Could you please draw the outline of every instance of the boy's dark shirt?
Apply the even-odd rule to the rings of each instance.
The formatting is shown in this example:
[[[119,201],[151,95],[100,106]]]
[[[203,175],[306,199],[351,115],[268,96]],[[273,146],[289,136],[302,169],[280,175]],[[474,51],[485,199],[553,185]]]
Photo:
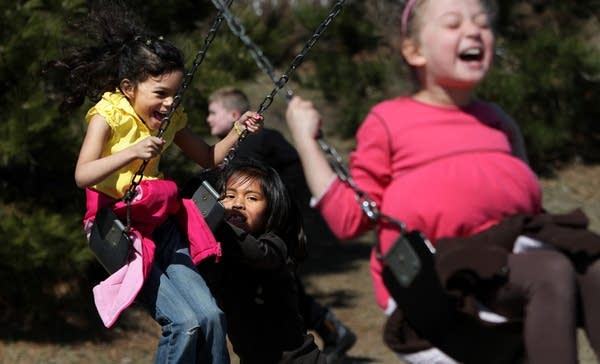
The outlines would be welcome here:
[[[276,170],[292,196],[298,205],[303,209],[308,206],[311,195],[307,186],[299,156],[295,149],[278,130],[269,128],[263,128],[258,133],[249,135],[238,144],[237,155],[256,159],[264,162]]]

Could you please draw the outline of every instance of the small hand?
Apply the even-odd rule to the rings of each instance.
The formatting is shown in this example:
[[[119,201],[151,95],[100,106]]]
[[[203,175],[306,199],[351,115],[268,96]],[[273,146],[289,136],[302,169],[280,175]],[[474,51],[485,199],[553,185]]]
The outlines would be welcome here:
[[[259,131],[262,127],[263,121],[263,116],[256,112],[247,111],[235,122],[235,126],[236,130],[246,131],[250,133],[255,133]]]
[[[150,136],[135,144],[132,147],[137,158],[145,160],[148,160],[157,156],[161,153],[163,147],[165,142],[162,138],[159,138],[154,136]]]
[[[320,114],[311,101],[303,99],[296,95],[289,103],[286,113],[286,121],[294,138],[310,138],[314,139],[320,137],[320,131],[322,122]]]

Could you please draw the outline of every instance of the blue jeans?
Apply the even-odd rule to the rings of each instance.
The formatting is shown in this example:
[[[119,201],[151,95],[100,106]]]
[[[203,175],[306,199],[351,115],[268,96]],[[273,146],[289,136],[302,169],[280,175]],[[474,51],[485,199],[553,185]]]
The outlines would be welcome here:
[[[187,241],[183,238],[174,222],[168,221],[153,234],[156,244],[155,259],[148,276],[136,300],[142,304],[162,327],[162,334],[158,344],[155,363],[159,364],[176,363],[194,364],[199,363],[229,364],[230,361],[226,338],[226,323],[224,314],[218,307],[208,287],[191,260]]]

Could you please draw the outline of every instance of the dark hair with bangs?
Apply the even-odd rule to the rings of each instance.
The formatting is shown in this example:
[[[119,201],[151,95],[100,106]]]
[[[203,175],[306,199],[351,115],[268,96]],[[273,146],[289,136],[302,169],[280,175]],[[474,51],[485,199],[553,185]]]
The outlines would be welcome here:
[[[218,188],[220,192],[225,191],[227,183],[231,178],[242,178],[242,181],[253,180],[259,181],[262,191],[266,198],[267,206],[266,211],[264,232],[270,232],[282,238],[286,243],[290,252],[290,256],[297,261],[301,260],[305,257],[306,241],[306,236],[304,231],[302,219],[300,214],[298,208],[291,198],[288,191],[276,170],[262,162],[251,158],[235,157],[223,170],[218,183]]]
[[[96,102],[104,92],[115,91],[119,86],[120,80],[129,79],[134,85],[145,80],[151,76],[158,76],[175,71],[184,71],[184,59],[182,53],[176,46],[160,37],[154,35],[145,29],[137,15],[118,0],[98,0],[91,4],[86,18],[78,24],[74,24],[79,31],[86,35],[86,39],[91,40],[91,44],[70,47],[65,52],[64,58],[47,62],[44,72],[63,97],[60,107],[61,112],[70,112],[82,105],[86,97]]]

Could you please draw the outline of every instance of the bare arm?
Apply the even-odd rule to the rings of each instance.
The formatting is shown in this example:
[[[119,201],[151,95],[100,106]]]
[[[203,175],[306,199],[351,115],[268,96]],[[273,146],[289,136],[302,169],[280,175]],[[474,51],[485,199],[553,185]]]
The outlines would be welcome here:
[[[78,187],[83,188],[97,184],[114,172],[126,165],[137,159],[149,159],[155,157],[160,154],[164,141],[159,138],[151,136],[137,143],[114,154],[108,156],[102,157],[102,152],[106,143],[110,139],[111,130],[103,116],[95,115],[89,122],[88,128],[81,147],[75,170],[75,180]]]
[[[215,159],[213,155],[214,151],[214,147],[207,144],[200,136],[195,133],[188,127],[185,127],[177,132],[175,136],[174,141],[179,147],[185,155],[196,163],[205,168],[212,168],[215,164]]]
[[[334,178],[335,174],[331,168],[316,139],[319,134],[321,119],[320,115],[311,102],[296,96],[289,103],[286,114],[286,120],[296,147],[298,151],[309,188],[313,196],[321,196]]]
[[[214,145],[209,145],[198,135],[189,128],[185,127],[176,133],[174,141],[188,158],[205,168],[211,168],[222,161],[227,155],[229,151],[235,144],[239,138],[238,132],[233,127],[225,137]],[[262,124],[262,116],[254,112],[247,112],[236,121],[240,128],[248,130],[248,132],[253,133],[257,132],[260,128]]]

